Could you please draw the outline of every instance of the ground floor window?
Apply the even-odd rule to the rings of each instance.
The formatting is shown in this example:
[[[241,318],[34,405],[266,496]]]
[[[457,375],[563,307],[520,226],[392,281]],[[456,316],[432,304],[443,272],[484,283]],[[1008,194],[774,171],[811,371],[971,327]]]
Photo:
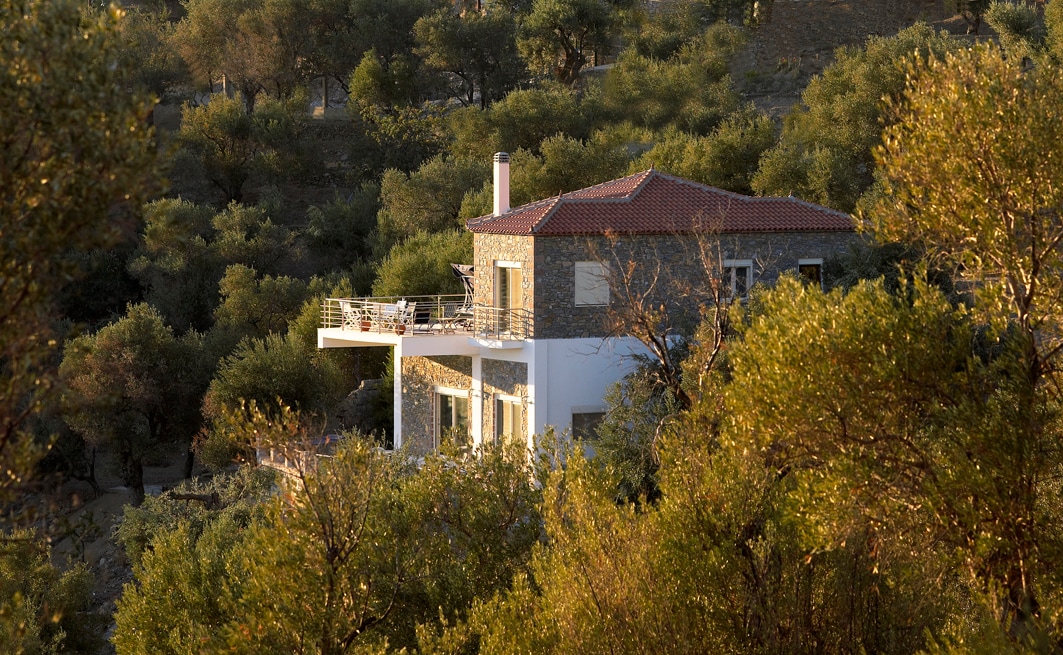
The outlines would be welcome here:
[[[510,396],[496,395],[495,402],[495,437],[496,443],[507,443],[521,440],[523,436],[522,426],[523,422],[523,406],[520,398]]]
[[[823,260],[818,258],[816,259],[800,259],[798,263],[798,271],[800,278],[807,282],[822,288],[822,270]]]
[[[466,447],[470,445],[469,424],[469,399],[467,391],[462,390],[437,387],[434,396],[435,403],[434,414],[434,435],[437,448],[444,443],[453,443],[459,447]]]
[[[572,414],[572,435],[574,439],[578,439],[584,441],[592,441],[597,439],[597,429],[603,420],[605,415],[605,408],[597,407],[578,407],[573,409]]]

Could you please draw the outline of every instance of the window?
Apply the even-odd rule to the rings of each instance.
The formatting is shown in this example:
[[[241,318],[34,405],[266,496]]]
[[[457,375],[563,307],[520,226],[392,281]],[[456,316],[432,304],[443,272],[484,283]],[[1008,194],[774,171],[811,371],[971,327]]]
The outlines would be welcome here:
[[[437,447],[448,439],[452,439],[457,446],[464,447],[469,446],[469,400],[467,391],[444,388],[436,388],[434,398],[435,402],[434,415],[434,435]]]
[[[723,267],[723,283],[728,290],[731,298],[743,299],[747,296],[749,288],[752,284],[752,260],[725,260]]]
[[[573,408],[572,415],[572,434],[573,438],[585,441],[591,441],[597,439],[597,429],[604,419],[605,413],[604,408],[598,407],[579,407]]]
[[[507,443],[521,440],[523,436],[522,424],[523,420],[523,411],[521,399],[516,397],[496,395],[495,406],[495,434],[496,444]]]
[[[822,268],[823,260],[818,258],[816,259],[800,259],[798,263],[798,269],[799,277],[808,283],[813,284],[822,288]]]
[[[503,309],[517,309],[522,307],[522,270],[519,262],[495,261],[495,275],[496,279],[494,303],[496,307]]]
[[[575,262],[575,306],[600,306],[609,304],[609,268],[608,263],[585,261],[583,262]]]

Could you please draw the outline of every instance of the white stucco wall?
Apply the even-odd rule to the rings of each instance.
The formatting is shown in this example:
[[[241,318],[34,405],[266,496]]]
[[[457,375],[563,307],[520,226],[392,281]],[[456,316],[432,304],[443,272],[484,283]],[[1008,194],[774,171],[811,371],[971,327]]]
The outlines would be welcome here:
[[[648,352],[636,338],[601,338],[544,340],[536,342],[536,361],[547,364],[544,376],[536,366],[534,381],[538,387],[535,392],[536,402],[534,433],[541,434],[549,424],[560,431],[571,429],[571,413],[577,408],[583,411],[606,407],[603,399],[608,387],[632,370],[635,364],[631,354]]]

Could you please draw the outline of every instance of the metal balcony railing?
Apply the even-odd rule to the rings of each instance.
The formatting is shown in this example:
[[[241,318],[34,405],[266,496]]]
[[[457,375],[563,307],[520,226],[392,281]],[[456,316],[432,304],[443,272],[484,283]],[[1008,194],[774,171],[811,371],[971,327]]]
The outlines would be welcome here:
[[[533,337],[531,312],[525,309],[508,309],[467,305],[463,295],[440,295],[434,296],[379,297],[342,299],[338,298],[326,298],[322,307],[322,327],[381,334],[386,333],[406,336],[463,333],[487,338],[509,340],[521,340]]]

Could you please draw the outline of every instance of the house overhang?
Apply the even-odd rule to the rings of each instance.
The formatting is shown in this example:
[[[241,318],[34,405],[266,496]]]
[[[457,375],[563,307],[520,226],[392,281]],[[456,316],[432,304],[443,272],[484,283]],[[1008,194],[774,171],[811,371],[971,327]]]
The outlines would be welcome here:
[[[318,348],[386,347],[397,347],[402,357],[421,356],[463,355],[468,356],[478,355],[482,348],[469,342],[473,340],[467,334],[409,335],[400,335],[392,333],[360,332],[341,328],[318,328]]]

